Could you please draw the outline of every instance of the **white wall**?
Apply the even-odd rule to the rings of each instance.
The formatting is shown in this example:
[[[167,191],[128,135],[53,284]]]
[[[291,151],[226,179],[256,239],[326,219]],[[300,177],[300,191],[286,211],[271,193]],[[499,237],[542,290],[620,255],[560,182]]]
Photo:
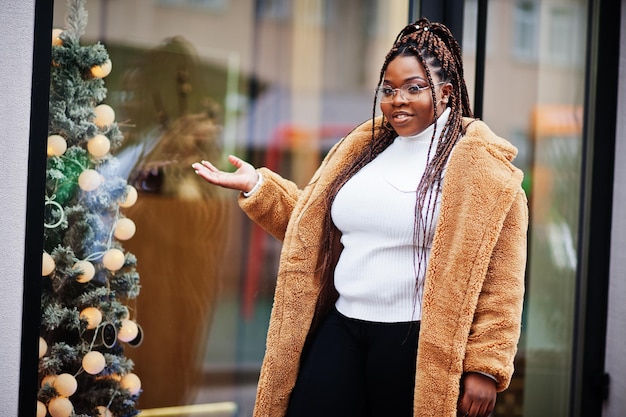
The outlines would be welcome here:
[[[620,417],[626,415],[626,357],[624,347],[626,343],[626,253],[626,190],[624,186],[626,179],[626,0],[622,0],[619,82],[615,160],[614,194],[612,219],[611,254],[607,339],[606,362],[606,371],[610,374],[611,380],[609,399],[605,405],[603,412],[603,417]]]
[[[34,18],[34,0],[3,0],[0,10],[0,79],[0,229],[1,233],[0,244],[0,333],[2,342],[0,348],[0,374],[2,378],[0,393],[0,415],[8,417],[17,415],[19,380],[24,251],[26,193],[32,63],[32,53]]]

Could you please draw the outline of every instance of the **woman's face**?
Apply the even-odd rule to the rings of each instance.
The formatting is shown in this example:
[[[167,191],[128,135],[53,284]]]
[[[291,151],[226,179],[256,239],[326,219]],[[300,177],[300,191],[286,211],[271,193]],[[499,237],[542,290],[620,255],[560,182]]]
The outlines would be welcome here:
[[[427,88],[419,92],[418,98],[414,101],[409,101],[404,98],[399,90],[396,91],[391,101],[387,103],[380,103],[381,110],[399,136],[413,136],[421,132],[434,122],[434,110],[431,90]],[[382,86],[394,89],[398,89],[407,84],[414,84],[420,87],[428,87],[429,83],[423,66],[415,56],[398,56],[388,63]],[[444,111],[452,88],[451,84],[447,83],[434,86],[439,115]],[[433,82],[437,85],[438,81],[433,73]]]

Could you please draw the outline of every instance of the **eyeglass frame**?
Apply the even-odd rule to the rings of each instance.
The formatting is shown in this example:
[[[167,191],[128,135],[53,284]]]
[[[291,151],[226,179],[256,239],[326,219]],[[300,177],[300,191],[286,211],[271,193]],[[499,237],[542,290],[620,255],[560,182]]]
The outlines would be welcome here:
[[[388,86],[380,86],[375,90],[376,94],[379,98],[379,103],[391,103],[395,97],[398,91],[402,99],[408,102],[413,102],[418,100],[421,92],[431,87],[431,85],[425,86],[420,86],[414,83],[407,83],[398,88],[392,88]],[[406,87],[417,87],[418,91],[416,98],[412,100],[408,98],[404,95],[403,90]],[[383,94],[382,89],[387,88],[392,89],[393,93],[390,97],[389,101],[383,101],[384,97],[379,96]],[[442,81],[434,84],[433,83],[433,87],[439,85],[449,83],[446,81]]]

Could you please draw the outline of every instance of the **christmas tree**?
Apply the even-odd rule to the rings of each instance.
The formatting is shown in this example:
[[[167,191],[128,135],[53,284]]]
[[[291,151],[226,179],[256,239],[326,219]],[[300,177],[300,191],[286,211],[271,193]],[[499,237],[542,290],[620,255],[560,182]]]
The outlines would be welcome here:
[[[68,4],[65,29],[53,31],[48,133],[48,156],[46,174],[41,332],[39,372],[38,417],[97,416],[121,417],[139,414],[135,406],[141,390],[140,380],[133,372],[133,362],[124,355],[125,345],[135,346],[140,343],[143,335],[128,305],[139,294],[139,279],[135,256],[125,250],[120,242],[131,238],[135,232],[135,223],[123,215],[123,209],[134,204],[138,193],[119,173],[119,163],[111,152],[120,147],[123,137],[112,108],[102,103],[107,93],[103,79],[111,70],[111,62],[104,45],[81,46],[79,41],[85,30],[87,19],[84,0],[69,0]]]

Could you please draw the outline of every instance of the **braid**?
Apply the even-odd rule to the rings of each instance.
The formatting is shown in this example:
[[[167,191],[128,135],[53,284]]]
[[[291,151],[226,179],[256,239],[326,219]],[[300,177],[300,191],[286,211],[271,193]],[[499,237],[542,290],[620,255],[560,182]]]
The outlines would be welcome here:
[[[436,203],[441,192],[441,185],[445,166],[454,146],[464,133],[463,117],[473,117],[466,85],[464,79],[461,48],[449,29],[443,24],[430,22],[423,18],[401,30],[387,55],[380,71],[377,87],[381,87],[389,63],[398,56],[415,56],[422,65],[427,76],[433,103],[435,127],[428,152],[427,166],[417,188],[414,215],[413,243],[416,249],[420,241],[427,242],[432,239]],[[376,125],[376,111],[378,104],[375,97],[372,110],[372,141],[356,157],[354,163],[345,167],[331,184],[326,196],[327,214],[323,227],[328,233],[324,236],[321,249],[324,256],[321,264],[325,277],[325,285],[332,285],[332,243],[334,239],[330,238],[336,232],[332,222],[330,209],[338,191],[349,179],[390,145],[398,135],[383,115],[380,125]],[[438,81],[452,84],[452,91],[448,105],[450,109],[450,115],[441,135],[439,141],[435,141],[437,132],[442,132],[436,124],[439,116],[437,109],[433,75]],[[415,250],[413,256],[416,277],[415,290],[416,298],[423,285],[423,280],[418,279],[421,273],[425,273],[426,259],[424,251]]]

